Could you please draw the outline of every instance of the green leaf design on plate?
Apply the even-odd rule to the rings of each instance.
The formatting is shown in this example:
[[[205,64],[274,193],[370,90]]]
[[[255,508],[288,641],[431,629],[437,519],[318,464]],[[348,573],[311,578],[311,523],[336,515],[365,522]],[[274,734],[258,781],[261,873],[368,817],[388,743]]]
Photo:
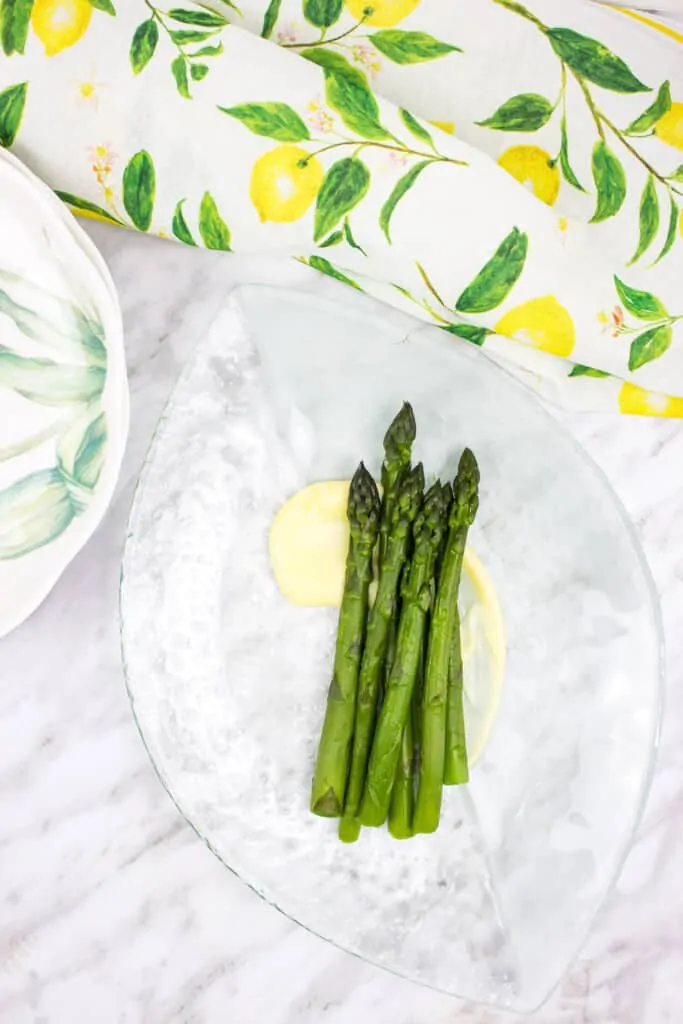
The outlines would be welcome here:
[[[189,99],[190,97],[187,69],[187,64],[185,58],[179,55],[171,62],[171,71],[175,80],[178,92],[184,98]]]
[[[297,112],[289,104],[278,102],[266,102],[262,103],[253,103],[227,108],[218,106],[220,111],[240,121],[256,135],[268,137],[281,142],[296,142],[309,139],[310,135],[308,128]]]
[[[467,341],[478,346],[482,346],[487,336],[493,332],[487,328],[473,324],[463,323],[455,324],[441,325],[443,330],[447,332],[462,338]]]
[[[653,176],[649,175],[641,197],[639,209],[639,242],[635,253],[628,265],[634,264],[650,245],[655,238],[659,225],[660,216],[658,199]]]
[[[391,219],[399,202],[411,188],[424,169],[434,161],[424,160],[414,165],[406,174],[401,177],[394,187],[390,195],[382,207],[379,216],[379,225],[387,240],[391,245],[390,226]]]
[[[159,35],[157,22],[153,17],[139,24],[134,33],[131,43],[129,55],[130,63],[134,74],[139,74],[152,58],[157,46]]]
[[[387,29],[370,34],[369,39],[381,53],[395,63],[402,65],[407,65],[437,59],[453,52],[463,52],[459,47],[441,41],[423,31],[406,31],[395,29]]]
[[[632,372],[647,364],[661,357],[670,347],[672,340],[672,328],[668,325],[661,325],[651,328],[635,338],[631,344],[628,365],[630,371]]]
[[[60,471],[56,469],[44,470],[29,475],[0,492],[0,560],[9,560],[21,557],[49,543],[62,534],[70,524],[78,511],[72,499],[66,483]]]
[[[334,246],[340,244],[344,239],[344,232],[341,230],[336,230],[325,240],[319,243],[319,248],[325,248]]]
[[[362,291],[359,285],[353,280],[344,274],[336,268],[325,258],[313,255],[309,259],[309,266],[357,290]]]
[[[124,206],[135,227],[142,231],[147,231],[151,223],[155,199],[156,184],[154,163],[149,153],[145,150],[141,150],[130,159],[123,173],[123,200]]]
[[[220,215],[215,201],[209,192],[205,192],[201,201],[199,213],[199,231],[206,248],[212,250],[231,251],[231,236],[229,228]]]
[[[406,128],[419,140],[433,149],[435,149],[433,139],[430,133],[419,120],[412,115],[407,109],[399,108],[399,115]]]
[[[89,402],[101,395],[106,380],[106,371],[103,367],[69,365],[46,359],[21,357],[5,346],[0,346],[0,387],[6,387],[39,404],[47,406],[58,406]]]
[[[367,253],[363,247],[358,244],[353,235],[350,223],[347,217],[344,223],[343,231],[346,242],[353,248],[360,252],[367,257]]]
[[[113,224],[120,226],[124,226],[123,222],[101,206],[83,198],[62,190],[55,189],[55,194],[65,203],[74,209],[94,214]]]
[[[265,13],[261,31],[262,38],[270,38],[279,16],[281,4],[281,0],[270,0],[270,3]]]
[[[514,95],[500,106],[489,118],[474,123],[480,126],[502,131],[523,132],[532,132],[538,130],[547,123],[551,116],[554,108],[548,99],[541,95],[532,93]]]
[[[77,419],[61,438],[57,450],[57,455],[61,472],[67,480],[73,481],[81,487],[91,489],[95,487],[99,479],[105,461],[107,434],[107,424],[106,415],[98,409],[90,410],[83,416]]]
[[[528,236],[515,227],[500,245],[494,254],[460,296],[455,305],[456,311],[464,313],[485,313],[495,308],[503,302],[519,278],[524,268],[528,247]]]
[[[196,246],[197,244],[194,239],[185,219],[182,207],[185,200],[183,199],[176,204],[172,222],[172,234],[180,241],[191,246]]]
[[[675,242],[678,224],[679,210],[674,198],[670,196],[670,204],[669,219],[666,238],[662,249],[654,262],[656,264],[668,254]]]
[[[208,65],[201,63],[194,63],[190,65],[190,74],[193,81],[201,81],[206,77],[210,70]]]
[[[86,315],[79,307],[31,282],[28,278],[0,270],[0,278],[7,289],[17,288],[23,301],[19,302],[4,288],[0,288],[0,313],[11,318],[18,329],[28,338],[59,353],[62,360],[66,357],[80,363],[84,362],[104,368],[107,364],[107,351],[104,345],[104,329],[99,321]]]
[[[169,32],[170,37],[174,43],[183,46],[187,44],[204,41],[214,35],[214,31],[205,31],[197,29],[183,29],[179,30],[173,30]]]
[[[339,18],[341,14],[343,6],[343,0],[304,0],[303,7],[303,13],[305,18],[308,22],[316,27],[323,29],[331,27]]]
[[[658,298],[649,292],[635,289],[625,283],[615,275],[614,282],[619,298],[627,310],[639,319],[646,320],[656,320],[668,316],[667,310]]]
[[[621,209],[626,195],[626,177],[622,164],[602,139],[595,143],[592,154],[592,172],[597,192],[597,202],[596,209],[590,222],[599,223],[613,216]]]
[[[575,188],[583,192],[586,191],[581,184],[576,175],[570,163],[568,148],[568,139],[566,125],[566,120],[563,114],[561,121],[561,141],[559,159],[560,167],[563,175],[566,181]]]
[[[592,38],[583,35],[569,28],[549,28],[546,34],[557,56],[579,75],[602,88],[621,93],[630,93],[650,91],[650,87],[646,86],[635,76],[626,63],[603,44]]]
[[[567,375],[572,378],[579,377],[604,378],[609,377],[610,374],[583,364],[575,364]]]
[[[647,132],[655,125],[660,118],[670,110],[671,106],[671,98],[669,81],[665,81],[660,87],[655,101],[637,118],[630,124],[626,130],[627,134],[636,135]]]
[[[216,13],[206,10],[190,10],[174,8],[168,11],[168,16],[177,22],[211,28],[222,28],[230,23],[222,16]]]
[[[9,147],[13,144],[22,120],[28,87],[28,82],[11,86],[0,92],[0,146]]]
[[[111,0],[89,0],[90,5],[94,8],[112,16],[116,16],[116,10]]]
[[[340,116],[346,127],[363,138],[373,141],[378,141],[388,138],[389,134],[380,122],[378,105],[364,73],[355,68],[341,55],[323,48],[318,48],[304,53],[306,59],[323,67],[325,80],[327,102]]]
[[[0,11],[0,41],[5,55],[10,56],[15,53],[23,54],[28,33],[30,18],[35,0],[2,0]]]
[[[339,160],[330,167],[324,178],[317,198],[314,225],[314,238],[316,242],[328,235],[341,219],[355,207],[367,193],[370,183],[370,174],[365,164],[357,158],[352,157]]]

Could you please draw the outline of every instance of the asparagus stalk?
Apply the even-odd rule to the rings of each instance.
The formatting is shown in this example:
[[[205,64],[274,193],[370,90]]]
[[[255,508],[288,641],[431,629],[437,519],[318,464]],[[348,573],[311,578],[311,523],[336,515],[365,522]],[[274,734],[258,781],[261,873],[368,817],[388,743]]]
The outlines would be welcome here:
[[[385,455],[382,467],[381,480],[383,491],[380,531],[380,563],[384,554],[391,522],[392,506],[399,490],[400,478],[410,465],[412,448],[416,435],[416,423],[411,403],[405,402],[387,429],[383,443]]]
[[[446,745],[444,775],[444,783],[448,785],[468,783],[469,775],[463,704],[463,669],[461,647],[461,629],[459,612],[456,606],[456,614],[450,649],[447,700],[446,725]]]
[[[351,765],[344,810],[345,816],[356,816],[362,795],[376,712],[380,679],[387,652],[390,625],[395,614],[400,577],[405,562],[411,527],[420,507],[424,484],[424,470],[420,464],[403,477],[389,515],[389,530],[387,534],[384,556],[380,564],[379,584],[374,605],[370,614],[366,640],[359,677]]]
[[[433,598],[435,564],[446,520],[442,486],[438,482],[428,492],[413,527],[414,551],[402,591],[402,607],[399,625],[395,659],[387,682],[387,686],[374,737],[360,810],[361,824],[379,827],[386,820],[401,747],[403,730],[410,710],[410,704],[416,678],[427,613]]]
[[[347,557],[345,585],[341,606],[336,644],[333,675],[328,694],[326,709],[313,780],[310,806],[313,813],[328,817],[338,817],[342,813],[355,714],[357,683],[363,645],[368,604],[368,590],[372,575],[372,558],[379,528],[380,500],[374,480],[361,462],[351,482],[347,511],[350,528],[350,543]]]
[[[403,730],[396,774],[391,794],[388,822],[388,830],[395,839],[408,839],[414,834],[412,827],[414,796],[414,738],[412,714],[409,713]]]
[[[453,635],[457,617],[457,599],[467,532],[477,512],[479,472],[475,457],[468,448],[461,457],[454,485],[454,497],[449,516],[449,528],[437,590],[428,645],[424,695],[422,709],[421,759],[418,789],[414,818],[415,832],[434,832],[439,822],[445,769],[447,741],[455,747],[450,757],[451,769],[454,757],[460,757],[459,730],[457,716],[447,724],[447,704],[449,685],[449,664]],[[454,690],[453,708],[457,711],[457,698]]]

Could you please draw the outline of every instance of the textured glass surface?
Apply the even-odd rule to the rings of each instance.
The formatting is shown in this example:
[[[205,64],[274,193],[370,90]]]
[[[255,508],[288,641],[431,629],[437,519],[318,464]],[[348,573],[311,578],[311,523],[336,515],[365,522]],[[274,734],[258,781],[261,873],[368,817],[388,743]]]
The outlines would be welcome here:
[[[526,1011],[540,1004],[570,964],[626,854],[647,788],[657,735],[660,692],[660,633],[648,574],[630,527],[603,476],[534,398],[474,350],[436,329],[397,324],[302,294],[250,287],[237,293],[241,320],[228,308],[214,324],[182,377],[159,427],[136,495],[124,565],[121,608],[127,680],[136,718],[156,768],[180,809],[223,862],[287,915],[340,946],[402,975],[457,995]],[[505,618],[508,646],[502,702],[491,738],[467,788],[448,789],[438,833],[398,843],[381,830],[367,830],[353,847],[339,844],[334,823],[311,816],[307,810],[311,772],[328,682],[336,612],[297,608],[282,599],[270,574],[267,543],[270,521],[284,499],[308,481],[349,476],[361,455],[376,472],[383,429],[404,397],[413,401],[419,427],[417,454],[429,466],[451,475],[463,444],[474,447],[482,468],[482,507],[471,540],[496,584]]]

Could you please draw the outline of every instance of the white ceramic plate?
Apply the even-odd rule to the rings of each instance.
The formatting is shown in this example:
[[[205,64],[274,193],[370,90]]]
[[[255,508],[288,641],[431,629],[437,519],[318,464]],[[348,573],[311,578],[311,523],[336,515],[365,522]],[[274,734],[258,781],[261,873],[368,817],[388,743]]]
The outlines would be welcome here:
[[[128,428],[128,399],[121,316],[113,283],[100,254],[51,190],[5,150],[0,149],[0,462],[0,637],[20,623],[37,607],[94,530],[109,504],[120,467]]]

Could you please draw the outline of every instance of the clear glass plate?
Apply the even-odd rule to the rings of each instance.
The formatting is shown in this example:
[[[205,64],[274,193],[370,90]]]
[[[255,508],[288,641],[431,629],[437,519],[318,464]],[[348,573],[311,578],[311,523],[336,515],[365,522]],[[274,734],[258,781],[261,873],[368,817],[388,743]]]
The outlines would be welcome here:
[[[122,575],[121,616],[127,682],[138,726],[159,775],[183,814],[227,866],[289,917],[343,948],[412,980],[467,998],[529,1012],[542,1003],[568,967],[623,862],[644,802],[656,747],[661,691],[661,633],[651,581],[633,532],[602,474],[535,399],[474,349],[408,318],[383,318],[302,294],[251,286],[241,290],[199,345],[159,424],[134,503]],[[442,825],[436,834],[398,843],[382,830],[366,830],[353,847],[338,843],[335,824],[308,813],[311,772],[327,689],[336,622],[334,610],[294,608],[278,594],[268,562],[268,528],[279,505],[303,484],[316,480],[348,477],[361,456],[378,471],[383,429],[405,397],[415,406],[419,430],[417,454],[430,467],[450,476],[464,443],[475,449],[482,468],[482,501],[471,542],[493,578],[503,609],[508,643],[506,676],[497,722],[468,787],[447,790]]]

